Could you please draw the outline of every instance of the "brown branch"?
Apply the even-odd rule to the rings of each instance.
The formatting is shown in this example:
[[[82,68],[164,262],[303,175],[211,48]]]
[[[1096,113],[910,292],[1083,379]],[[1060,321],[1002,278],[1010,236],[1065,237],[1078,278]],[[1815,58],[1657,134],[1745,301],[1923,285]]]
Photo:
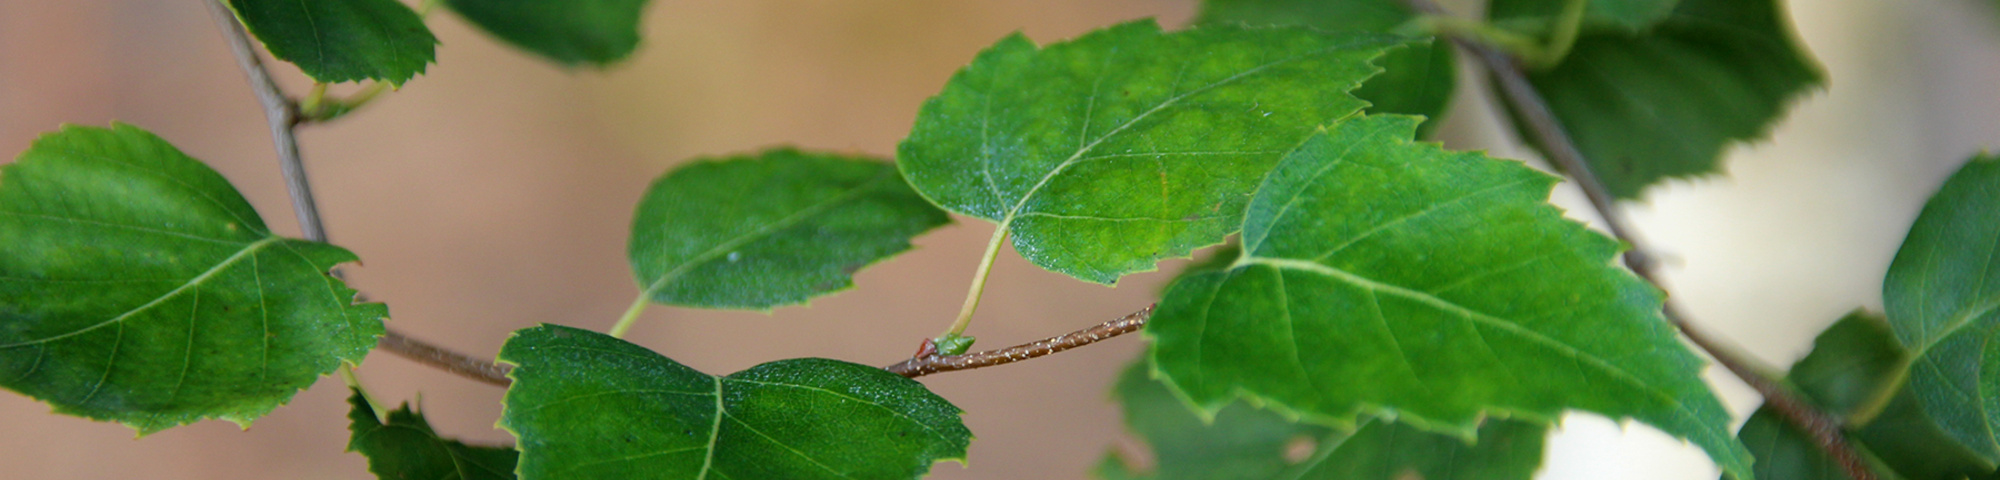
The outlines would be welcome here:
[[[979,368],[1006,364],[1047,355],[1078,347],[1139,330],[1150,318],[1157,305],[1150,305],[1144,309],[1092,327],[1031,343],[995,350],[947,356],[938,356],[926,349],[917,356],[883,368],[891,372],[910,378],[936,373]]]
[[[327,236],[300,156],[295,130],[302,120],[297,103],[284,94],[262,62],[248,34],[231,9],[220,0],[205,0],[208,8],[264,110],[269,126],[283,176],[304,238],[316,242],[327,242]],[[503,386],[510,383],[505,376],[506,368],[445,349],[403,335],[391,328],[379,342],[378,346],[416,361],[483,382]]]
[[[1612,234],[1630,246],[1624,255],[1624,261],[1635,274],[1664,290],[1653,256],[1623,216],[1605,185],[1594,173],[1559,121],[1522,71],[1517,61],[1495,48],[1460,37],[1451,37],[1453,42],[1479,59],[1493,75],[1503,95],[1512,103],[1525,128],[1543,148],[1550,161],[1567,173],[1581,188]],[[1763,396],[1771,407],[1794,426],[1803,430],[1855,480],[1873,480],[1877,478],[1845,438],[1840,421],[1818,408],[1754,361],[1706,333],[1688,321],[1669,300],[1663,306],[1662,315],[1694,344]],[[1430,15],[1443,15],[1442,9],[1430,0],[1404,0],[1413,10]]]
[[[508,387],[512,380],[506,376],[512,368],[492,362],[465,355],[410,338],[394,331],[388,331],[379,341],[377,347],[411,360],[471,379],[501,387]]]

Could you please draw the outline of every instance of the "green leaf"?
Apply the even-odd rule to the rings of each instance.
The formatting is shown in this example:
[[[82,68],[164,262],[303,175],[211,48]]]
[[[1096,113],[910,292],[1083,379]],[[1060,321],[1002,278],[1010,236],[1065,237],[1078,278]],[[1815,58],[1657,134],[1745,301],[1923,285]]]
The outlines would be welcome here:
[[[115,124],[110,129],[70,126],[41,138],[13,164],[0,168],[0,385],[54,405],[56,412],[124,423],[145,434],[211,417],[248,425],[344,362],[358,363],[375,344],[388,310],[382,304],[355,304],[355,292],[326,273],[336,264],[357,260],[353,254],[336,246],[276,237],[223,177],[154,135],[129,125]]]
[[[1584,0],[1588,2],[1585,8],[1582,28],[1586,30],[1608,30],[1612,29],[1634,32],[1643,30],[1667,18],[1680,0]],[[1488,16],[1496,22],[1527,33],[1542,34],[1552,28],[1568,0],[1493,0],[1487,5]]]
[[[983,52],[922,107],[912,133],[899,149],[898,165],[918,192],[946,209],[999,223],[995,236],[1011,233],[1015,250],[1035,265],[1087,281],[1110,284],[1124,274],[1153,269],[1159,259],[1188,255],[1194,248],[1217,243],[1238,228],[1247,194],[1277,160],[1320,125],[1358,112],[1364,104],[1346,93],[1379,70],[1368,63],[1398,42],[1388,37],[1325,34],[1302,28],[1247,29],[1217,26],[1163,34],[1150,19],[1112,27],[1040,49],[1020,35],[1011,36]]]
[[[823,359],[793,359],[770,362],[723,377],[701,373],[636,345],[591,331],[548,325],[517,331],[504,346],[498,359],[515,365],[500,425],[518,437],[522,458],[518,471],[524,479],[710,478],[715,479],[888,479],[921,477],[935,462],[963,460],[971,436],[958,417],[961,410],[910,380],[874,367]]]
[[[1955,438],[1990,463],[2000,462],[2000,443],[1995,442],[1994,431],[2000,428],[2000,362],[2000,342],[1995,341],[2000,325],[2000,266],[2000,220],[2000,159],[1998,155],[1975,156],[1928,200],[1891,265],[1884,283],[1884,300],[1889,320],[1899,340],[1912,354],[1909,382],[1924,410]]]
[[[949,217],[916,194],[888,163],[862,158],[779,149],[752,155],[688,163],[655,181],[642,199],[635,217],[628,251],[636,278],[645,295],[660,303],[697,307],[759,309],[802,303],[811,298],[851,287],[853,271],[910,248],[910,237],[949,222]]]
[[[1875,314],[1857,310],[1827,329],[1816,339],[1813,351],[1793,366],[1787,379],[1819,407],[1844,418],[1850,446],[1856,449],[1876,472],[1888,475],[1884,478],[1907,478],[1912,480],[1991,478],[1994,468],[1958,445],[1924,414],[1902,381],[1907,357],[1884,318]],[[1754,471],[1761,480],[1814,479],[1847,480],[1845,469],[1821,451],[1811,436],[1781,419],[1778,413],[1766,405],[1750,417],[1738,434],[1749,449],[1758,453]]]
[[[510,480],[515,478],[514,470],[519,453],[508,447],[479,447],[440,437],[430,426],[424,416],[407,406],[388,412],[386,424],[358,389],[348,399],[352,407],[349,416],[352,435],[347,449],[361,454],[369,459],[369,470],[382,480],[442,479],[457,480]]]
[[[1700,445],[1727,471],[1745,472],[1749,456],[1731,435],[1729,416],[1698,376],[1701,365],[1660,317],[1660,292],[1610,263],[1619,244],[1566,219],[1545,201],[1556,179],[1519,164],[1409,142],[1418,119],[1400,116],[1367,116],[1343,122],[1310,139],[1269,174],[1249,208],[1242,235],[1244,254],[1229,270],[1179,279],[1165,295],[1145,332],[1154,339],[1151,357],[1160,375],[1207,415],[1244,396],[1319,423],[1348,424],[1363,416],[1390,416],[1405,423],[1470,439],[1480,418],[1488,415],[1551,423],[1566,408],[1640,420]]]
[[[435,58],[436,39],[415,12],[397,0],[229,0],[230,4],[249,31],[261,40],[274,57],[293,63],[317,82],[333,83],[372,79],[399,85],[422,73]]]
[[[1388,113],[1421,115],[1427,118],[1419,130],[1419,138],[1429,138],[1446,112],[1456,81],[1456,61],[1451,46],[1419,43],[1386,53],[1376,64],[1383,66],[1383,73],[1366,81],[1362,87],[1352,92],[1357,97],[1370,103],[1368,113]],[[1267,25],[1305,25],[1329,32],[1390,33],[1416,16],[1399,0],[1205,0],[1194,22],[1198,26],[1222,24]]]
[[[1120,377],[1115,392],[1125,410],[1127,425],[1151,444],[1158,462],[1155,472],[1140,475],[1114,454],[1099,465],[1098,475],[1108,480],[1126,478],[1154,478],[1174,480],[1219,479],[1493,479],[1528,479],[1540,465],[1545,428],[1536,424],[1488,418],[1475,443],[1378,419],[1353,432],[1297,422],[1272,411],[1258,409],[1239,401],[1218,411],[1212,422],[1206,422],[1189,409],[1162,384],[1148,378],[1144,364],[1136,364]],[[1309,448],[1311,453],[1295,461],[1286,456],[1295,446]]]
[[[447,4],[470,22],[505,42],[567,66],[586,63],[601,66],[623,60],[635,50],[640,40],[640,23],[647,0],[446,0]]]
[[[1696,177],[1718,172],[1721,153],[1731,143],[1763,137],[1794,98],[1824,82],[1823,74],[1793,36],[1776,0],[1683,0],[1668,17],[1643,34],[1604,32],[1583,34],[1561,63],[1549,70],[1529,73],[1530,80],[1571,136],[1597,175],[1617,198],[1638,198],[1646,187],[1670,178]]]

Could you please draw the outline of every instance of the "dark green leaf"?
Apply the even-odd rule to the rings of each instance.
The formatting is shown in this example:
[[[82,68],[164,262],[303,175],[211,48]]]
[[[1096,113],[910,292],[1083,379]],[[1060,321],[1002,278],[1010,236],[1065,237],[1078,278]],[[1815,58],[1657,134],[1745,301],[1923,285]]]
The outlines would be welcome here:
[[[228,0],[250,32],[256,36],[276,58],[293,63],[309,76],[320,82],[333,83],[372,79],[399,85],[425,71],[427,65],[434,61],[437,41],[415,12],[396,0]]]
[[[638,346],[602,334],[560,326],[545,325],[516,332],[503,348],[498,359],[516,365],[500,425],[518,437],[522,458],[518,471],[524,479],[710,478],[715,479],[908,479],[921,477],[936,461],[963,460],[971,436],[959,418],[960,410],[915,382],[878,368],[824,359],[792,359],[767,363],[726,376],[706,375]]]
[[[851,287],[853,271],[908,249],[910,237],[949,222],[949,217],[912,191],[890,164],[869,159],[777,149],[756,155],[695,162],[677,169],[655,181],[639,205],[628,250],[638,284],[654,302],[695,307],[762,309],[805,302],[810,298]]]
[[[1955,438],[1992,464],[2000,461],[2000,446],[1992,433],[2000,427],[2000,348],[1995,336],[2000,329],[2000,254],[2000,186],[2000,156],[1975,156],[1928,200],[1892,263],[1884,283],[1884,301],[1892,328],[1913,359],[1908,381],[1926,413]]]
[[[382,480],[510,480],[516,478],[514,472],[519,453],[508,447],[476,447],[438,436],[421,413],[414,411],[407,406],[388,412],[386,424],[358,390],[350,396],[351,410],[349,416],[352,435],[347,449],[361,454],[369,459],[369,470]]]
[[[1418,119],[1400,116],[1367,116],[1343,122],[1310,139],[1270,173],[1250,204],[1242,235],[1244,254],[1230,270],[1180,279],[1167,293],[1146,331],[1154,340],[1151,358],[1162,377],[1208,414],[1243,396],[1321,423],[1343,424],[1364,416],[1391,416],[1401,422],[1470,439],[1482,416],[1550,422],[1567,408],[1638,419],[1703,447],[1726,471],[1746,471],[1749,456],[1730,434],[1728,414],[1698,376],[1701,365],[1660,317],[1660,292],[1610,263],[1619,244],[1566,219],[1545,201],[1556,179],[1515,162],[1496,161],[1478,153],[1443,151],[1434,145],[1409,143]]]
[[[1946,436],[1935,423],[1926,417],[1902,383],[1907,358],[1882,316],[1856,310],[1817,337],[1813,351],[1793,366],[1787,378],[1817,405],[1846,419],[1849,443],[1884,478],[1906,478],[1914,480],[1940,480],[1990,477],[1993,469]],[[1778,413],[1767,406],[1758,410],[1739,431],[1739,438],[1758,456],[1753,468],[1759,480],[1823,479],[1842,480],[1849,478],[1844,468],[1827,456],[1809,435],[1781,419]]]
[[[1236,24],[1253,25],[1305,25],[1329,32],[1390,33],[1416,16],[1400,0],[1205,0],[1195,21],[1195,25]],[[1427,138],[1435,129],[1446,110],[1455,86],[1456,66],[1453,49],[1448,46],[1419,43],[1385,54],[1377,63],[1385,70],[1351,93],[1370,104],[1369,113],[1390,113],[1420,115],[1428,118],[1419,130],[1419,138]]]
[[[446,4],[477,26],[511,44],[567,66],[586,63],[603,66],[624,59],[635,50],[640,40],[640,23],[647,0],[447,0]]]
[[[224,178],[154,135],[128,125],[116,124],[110,129],[70,126],[41,138],[13,164],[0,169],[0,385],[53,404],[57,412],[125,423],[145,434],[210,417],[247,425],[343,362],[358,363],[375,344],[388,310],[381,304],[355,304],[355,292],[327,274],[334,265],[357,258],[337,246],[276,237]]]
[[[1529,73],[1531,80],[1600,178],[1618,198],[1638,198],[1646,187],[1669,178],[1694,177],[1718,172],[1720,155],[1730,143],[1763,137],[1795,97],[1823,83],[1823,76],[1812,59],[1794,39],[1776,0],[1683,0],[1670,16],[1643,34],[1605,32],[1584,34],[1561,63],[1549,70]]]
[[[1585,8],[1583,30],[1617,29],[1632,32],[1640,31],[1666,18],[1673,10],[1678,0],[1583,0],[1588,2]],[[1551,28],[1569,0],[1493,0],[1488,5],[1487,12],[1494,21],[1515,29],[1534,34],[1542,34]]]
[[[1120,379],[1115,393],[1125,409],[1127,425],[1152,445],[1157,463],[1154,473],[1139,474],[1114,455],[1099,465],[1098,475],[1104,479],[1149,478],[1176,480],[1219,479],[1277,479],[1302,480],[1363,479],[1528,479],[1540,464],[1545,428],[1535,424],[1495,419],[1486,420],[1474,445],[1461,438],[1431,433],[1385,420],[1374,420],[1352,433],[1321,426],[1299,423],[1274,412],[1258,409],[1239,401],[1218,411],[1212,422],[1205,422],[1161,384],[1148,378],[1144,363],[1130,367]],[[1298,459],[1287,458],[1293,448],[1303,448],[1311,453]]]
[[[999,223],[995,236],[1011,233],[1015,250],[1037,266],[1092,282],[1111,284],[1124,274],[1152,269],[1159,259],[1188,255],[1193,249],[1220,242],[1238,227],[1248,194],[1272,164],[1320,125],[1358,112],[1364,104],[1346,93],[1379,70],[1368,63],[1399,41],[1380,36],[1337,36],[1300,28],[1247,29],[1218,26],[1164,34],[1149,20],[1111,27],[1041,49],[1017,34],[983,52],[922,107],[911,136],[899,148],[899,166],[918,192],[947,209]]]

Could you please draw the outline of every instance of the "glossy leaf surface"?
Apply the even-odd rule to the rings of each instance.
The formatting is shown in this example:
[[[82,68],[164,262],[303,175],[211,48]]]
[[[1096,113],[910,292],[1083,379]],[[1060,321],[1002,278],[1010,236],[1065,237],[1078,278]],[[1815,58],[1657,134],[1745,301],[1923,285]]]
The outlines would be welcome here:
[[[1683,0],[1668,17],[1643,33],[1601,32],[1583,34],[1563,62],[1548,70],[1530,73],[1529,77],[1587,159],[1595,174],[1620,198],[1639,198],[1646,187],[1671,178],[1697,177],[1718,172],[1721,153],[1729,144],[1763,137],[1795,98],[1824,82],[1823,73],[1795,39],[1777,0]]]
[[[349,399],[351,410],[349,415],[351,436],[348,451],[356,452],[368,458],[370,471],[381,480],[405,480],[428,479],[451,480],[512,480],[519,453],[508,447],[488,447],[470,446],[458,441],[440,437],[430,426],[422,413],[414,411],[407,405],[387,413],[385,422],[357,390]]]
[[[1159,259],[1188,255],[1195,248],[1215,244],[1239,227],[1242,208],[1259,179],[1283,155],[1320,125],[1358,112],[1364,104],[1346,93],[1379,70],[1368,63],[1399,41],[1385,37],[1333,35],[1296,27],[1253,29],[1217,26],[1163,34],[1152,21],[1136,21],[1040,48],[1020,35],[1009,37],[981,53],[920,110],[913,132],[899,148],[898,165],[917,191],[946,209],[999,223],[999,232],[1012,232],[1014,250],[1037,266],[1091,282],[1111,284],[1124,274],[1153,269]]]
[[[1370,103],[1367,112],[1421,115],[1428,118],[1419,130],[1419,138],[1427,138],[1435,129],[1446,110],[1456,83],[1455,55],[1448,44],[1413,43],[1404,48],[1391,50],[1375,63],[1383,68],[1382,73],[1366,81],[1353,95]],[[1197,26],[1225,24],[1261,25],[1304,25],[1328,32],[1390,33],[1414,18],[1414,13],[1399,0],[1205,0],[1194,22]]]
[[[1280,414],[1236,402],[1217,412],[1212,422],[1205,422],[1159,382],[1149,379],[1143,363],[1127,370],[1118,381],[1115,394],[1125,410],[1126,424],[1152,446],[1157,464],[1152,472],[1140,473],[1114,455],[1099,467],[1101,479],[1144,478],[1167,480],[1226,479],[1238,480],[1433,479],[1528,479],[1540,465],[1545,427],[1522,422],[1488,419],[1480,429],[1476,443],[1378,419],[1353,432],[1288,420]],[[1295,447],[1309,447],[1310,453],[1296,460],[1287,457]]]
[[[327,274],[334,265],[357,259],[340,247],[274,236],[227,180],[158,137],[129,125],[115,124],[111,129],[70,126],[41,138],[13,164],[0,168],[0,385],[54,405],[56,412],[125,423],[145,434],[211,417],[245,424],[281,404],[344,361],[358,363],[375,344],[388,310],[382,304],[355,304],[355,292]]]
[[[314,80],[327,83],[373,80],[402,84],[425,70],[434,59],[437,40],[414,11],[397,0],[228,0],[239,18],[276,58],[293,63]]]
[[[1972,158],[1929,199],[1892,263],[1884,283],[1884,299],[1888,317],[1898,339],[1914,358],[1908,380],[1923,409],[1955,438],[1992,464],[2000,460],[2000,446],[1992,433],[2000,427],[2000,342],[1995,341],[2000,325],[2000,259],[2000,177],[2000,157],[1988,155]]]
[[[628,57],[640,43],[642,14],[648,0],[446,0],[446,4],[476,26],[510,44],[566,66],[582,64],[607,65]]]
[[[949,222],[949,217],[911,190],[890,164],[867,159],[778,149],[759,154],[689,163],[656,180],[642,199],[635,216],[628,254],[639,286],[654,302],[695,307],[760,309],[802,303],[810,298],[851,287],[853,271],[910,248],[910,237]]]
[[[1493,416],[1548,422],[1569,408],[1637,419],[1702,446],[1728,471],[1742,472],[1750,462],[1729,429],[1729,416],[1698,376],[1701,365],[1660,317],[1660,293],[1611,262],[1619,244],[1564,217],[1545,201],[1556,179],[1515,162],[1497,161],[1478,153],[1443,151],[1434,145],[1409,143],[1418,120],[1400,116],[1368,116],[1342,122],[1309,140],[1269,174],[1249,208],[1243,231],[1243,255],[1230,270],[1181,278],[1168,291],[1146,331],[1154,340],[1151,357],[1161,376],[1204,412],[1213,412],[1244,396],[1321,423],[1344,424],[1366,416],[1394,416],[1398,421],[1471,439],[1480,417]]]
[[[503,348],[498,359],[516,365],[500,425],[516,435],[522,455],[519,472],[523,479],[709,478],[714,479],[911,479],[921,477],[936,461],[963,460],[971,436],[959,418],[960,410],[915,382],[875,367],[822,359],[792,359],[767,363],[723,377],[704,374],[641,347],[602,334],[560,326],[545,325],[516,332]]]

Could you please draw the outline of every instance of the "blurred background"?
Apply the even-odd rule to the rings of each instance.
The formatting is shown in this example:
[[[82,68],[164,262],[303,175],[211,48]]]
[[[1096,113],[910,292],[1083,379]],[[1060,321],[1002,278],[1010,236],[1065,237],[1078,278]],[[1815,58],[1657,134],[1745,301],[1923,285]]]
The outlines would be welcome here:
[[[632,208],[650,180],[681,161],[783,145],[891,157],[922,102],[979,49],[1015,30],[1045,43],[1125,20],[1152,16],[1171,28],[1192,16],[1194,0],[658,1],[647,12],[645,43],[631,60],[607,70],[563,70],[493,42],[448,12],[437,12],[429,23],[443,43],[431,72],[340,122],[303,128],[300,138],[332,239],[367,261],[347,270],[352,285],[391,306],[394,326],[429,341],[490,359],[510,331],[544,322],[605,330],[637,293],[623,254]],[[1815,0],[1790,2],[1796,31],[1831,75],[1831,87],[1802,101],[1769,139],[1731,151],[1728,176],[1665,186],[1630,207],[1646,235],[1667,258],[1673,293],[1696,321],[1777,366],[1802,356],[1819,329],[1855,307],[1880,308],[1880,278],[1924,198],[1971,153],[2000,145],[2000,14],[1989,1]],[[0,1],[0,158],[9,158],[61,123],[129,122],[159,134],[232,179],[278,233],[297,234],[260,109],[200,1]],[[778,358],[818,356],[878,365],[904,358],[955,314],[992,225],[964,218],[919,240],[915,251],[859,273],[853,290],[769,315],[654,307],[627,338],[707,372],[726,373]],[[0,393],[0,472],[4,478],[367,479],[365,459],[346,452],[345,389],[331,376],[244,432],[227,422],[208,421],[135,440],[129,427],[49,414],[47,406],[13,393]],[[1026,363],[924,378],[926,384],[961,407],[975,435],[969,466],[938,464],[932,479],[1080,478],[1111,447],[1145,459],[1145,447],[1126,437],[1108,383],[1144,346],[1134,336]],[[995,269],[974,333],[986,348],[1025,342],[1117,317],[1148,304],[1167,274],[1141,274],[1108,289],[1039,270],[1006,251]],[[1714,467],[1696,450],[1645,427],[1572,414],[1552,442],[1543,478],[1714,479]],[[494,425],[502,391],[378,352],[360,370],[364,382],[384,401],[419,401],[438,431],[474,442],[511,443]],[[1441,139],[1451,147],[1531,159],[1485,102],[1481,82],[1465,82]],[[1712,369],[1710,376],[1740,419],[1758,400],[1734,379]],[[1556,194],[1578,220],[1595,221],[1570,186]],[[273,64],[290,93],[310,85],[288,64]]]

